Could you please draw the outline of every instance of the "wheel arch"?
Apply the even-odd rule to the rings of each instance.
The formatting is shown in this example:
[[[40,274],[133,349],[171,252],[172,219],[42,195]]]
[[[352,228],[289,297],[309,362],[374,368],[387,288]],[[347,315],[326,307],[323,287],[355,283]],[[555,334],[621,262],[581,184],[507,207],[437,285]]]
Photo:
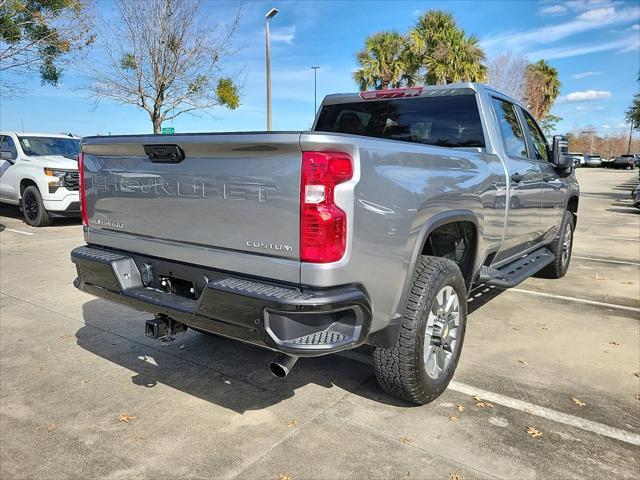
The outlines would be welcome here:
[[[428,253],[427,245],[431,235],[439,229],[454,224],[466,223],[471,224],[473,231],[473,240],[472,251],[468,271],[463,273],[468,289],[472,282],[475,272],[475,265],[479,250],[479,245],[481,233],[481,224],[476,214],[469,210],[455,210],[440,213],[430,218],[420,229],[410,259],[403,284],[402,293],[395,308],[395,313],[387,327],[371,335],[368,342],[375,346],[388,347],[394,345],[399,334],[403,308],[406,302],[417,262],[420,256]]]

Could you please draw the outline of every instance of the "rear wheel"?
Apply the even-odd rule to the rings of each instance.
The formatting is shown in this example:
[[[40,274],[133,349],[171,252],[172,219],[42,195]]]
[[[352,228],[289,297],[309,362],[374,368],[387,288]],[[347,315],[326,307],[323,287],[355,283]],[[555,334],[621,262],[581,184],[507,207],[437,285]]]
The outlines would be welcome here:
[[[569,267],[572,251],[574,227],[574,218],[572,212],[565,211],[559,235],[552,244],[547,247],[555,256],[554,261],[539,272],[534,276],[542,278],[558,279],[563,277],[566,273]]]
[[[399,337],[395,345],[390,348],[376,347],[373,353],[374,371],[379,384],[387,393],[417,404],[426,404],[438,397],[447,387],[453,375],[459,359],[463,343],[466,326],[466,289],[464,279],[457,265],[452,260],[422,255],[415,270],[410,293],[406,303]]]
[[[37,187],[32,185],[25,189],[22,195],[22,210],[25,221],[30,225],[36,227],[41,227],[49,225],[51,222],[48,213],[45,209],[41,195]]]

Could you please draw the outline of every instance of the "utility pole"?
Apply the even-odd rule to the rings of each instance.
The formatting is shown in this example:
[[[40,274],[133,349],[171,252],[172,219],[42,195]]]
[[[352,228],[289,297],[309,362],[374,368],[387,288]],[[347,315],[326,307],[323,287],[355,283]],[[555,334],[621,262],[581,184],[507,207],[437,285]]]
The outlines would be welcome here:
[[[270,43],[269,20],[275,16],[280,10],[273,8],[265,15],[266,21],[265,39],[266,49],[266,90],[267,112],[267,131],[271,131],[271,85],[270,62]]]
[[[632,120],[630,126],[629,138],[628,143],[627,154],[630,154],[631,152],[632,135],[634,127],[634,123]]]
[[[317,66],[313,66],[310,68],[314,70],[314,119],[317,114],[317,70],[321,67]]]

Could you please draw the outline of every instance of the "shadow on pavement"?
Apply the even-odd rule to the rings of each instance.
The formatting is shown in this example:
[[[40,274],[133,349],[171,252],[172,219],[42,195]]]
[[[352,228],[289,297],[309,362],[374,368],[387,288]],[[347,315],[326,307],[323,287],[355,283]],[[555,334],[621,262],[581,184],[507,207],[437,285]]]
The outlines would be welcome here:
[[[121,311],[113,314],[111,318],[108,312],[113,304],[100,299],[87,301],[83,306],[83,314],[85,325],[76,332],[77,344],[84,349],[133,372],[131,382],[143,388],[152,388],[160,383],[240,413],[249,410],[263,409],[294,396],[297,390],[309,384],[315,384],[328,389],[336,386],[349,392],[387,404],[410,407],[414,405],[386,395],[378,387],[375,381],[372,367],[359,361],[337,355],[314,358],[301,358],[286,379],[275,378],[268,372],[268,364],[275,356],[274,352],[255,346],[217,336],[198,333],[192,330],[178,335],[175,341],[163,347],[163,342],[144,337],[144,322],[137,313],[128,318]],[[95,328],[99,328],[108,333],[95,335]]]
[[[0,216],[10,218],[16,219],[24,222],[23,216],[19,209],[17,205],[0,204]],[[51,225],[45,228],[52,228],[65,226],[72,225],[77,225],[81,224],[81,219],[79,215],[78,216],[64,217],[52,217],[52,221]]]

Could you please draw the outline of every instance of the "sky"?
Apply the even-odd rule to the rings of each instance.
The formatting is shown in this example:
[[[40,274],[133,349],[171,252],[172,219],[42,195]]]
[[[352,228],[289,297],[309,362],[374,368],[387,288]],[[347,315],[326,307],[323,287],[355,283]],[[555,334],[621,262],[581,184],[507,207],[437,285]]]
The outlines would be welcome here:
[[[221,66],[228,72],[243,71],[241,106],[234,111],[219,109],[194,116],[185,115],[165,124],[179,132],[245,131],[266,129],[264,14],[273,7],[281,10],[271,21],[272,119],[274,130],[307,130],[314,119],[314,73],[310,66],[317,66],[317,93],[318,105],[326,94],[358,91],[351,75],[358,66],[355,55],[368,35],[383,30],[406,32],[426,9],[443,9],[451,12],[461,28],[478,38],[489,59],[506,51],[525,55],[531,63],[543,58],[557,69],[562,83],[561,94],[551,112],[563,119],[557,126],[557,133],[565,133],[591,124],[603,135],[628,132],[623,115],[639,87],[637,80],[640,71],[640,2],[607,0],[477,1],[253,1],[243,2],[243,18],[234,42],[240,51]],[[137,107],[102,101],[97,106],[86,90],[82,72],[71,67],[66,69],[60,87],[42,86],[38,78],[20,78],[25,94],[0,97],[0,129],[48,132],[71,132],[78,135],[151,133],[152,129],[148,114]],[[240,3],[215,0],[205,0],[205,9],[217,22],[229,21]],[[117,19],[114,4],[109,0],[97,0],[96,9],[99,18]],[[100,50],[90,54],[99,57]]]

